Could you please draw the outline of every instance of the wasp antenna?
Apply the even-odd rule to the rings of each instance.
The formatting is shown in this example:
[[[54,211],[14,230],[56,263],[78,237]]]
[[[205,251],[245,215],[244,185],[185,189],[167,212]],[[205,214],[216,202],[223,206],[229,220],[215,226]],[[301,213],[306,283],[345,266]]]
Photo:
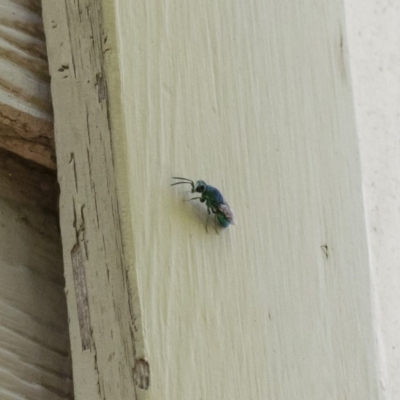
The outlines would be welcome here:
[[[192,186],[194,185],[190,182],[176,182],[178,183],[174,183],[169,186],[172,186],[180,184],[191,184]]]
[[[194,183],[193,181],[187,178],[179,177],[172,177],[172,179],[179,179]]]
[[[184,181],[182,182],[177,182],[170,185],[172,186],[180,184],[190,184],[194,189],[194,181],[191,180],[186,178],[178,177],[171,177],[174,179],[180,179]]]

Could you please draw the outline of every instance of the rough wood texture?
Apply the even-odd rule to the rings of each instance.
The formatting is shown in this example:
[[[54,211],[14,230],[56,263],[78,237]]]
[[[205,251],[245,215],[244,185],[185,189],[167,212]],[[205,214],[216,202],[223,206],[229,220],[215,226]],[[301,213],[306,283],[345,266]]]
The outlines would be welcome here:
[[[31,162],[25,160],[5,150],[0,149],[0,168],[3,172],[1,176],[2,182],[1,197],[11,203],[15,202],[17,198],[19,204],[24,206],[35,207],[51,215],[56,219],[58,216],[58,196],[59,198],[57,178],[55,172]]]
[[[46,0],[43,4],[52,80],[61,191],[62,224],[77,399],[90,399],[142,395],[149,399],[179,399],[370,400],[378,398],[371,329],[368,260],[363,215],[358,150],[345,50],[342,7],[336,0],[302,2],[221,0],[200,2],[140,0],[133,2],[104,0],[101,4],[90,0],[60,5]],[[205,211],[199,203],[182,201],[187,195],[183,187],[169,187],[171,175],[205,180],[221,189],[236,212],[240,224],[217,235],[204,231]],[[86,286],[92,332],[91,343],[84,340],[78,321],[87,321],[83,281]],[[145,386],[149,369],[151,374],[148,392],[136,391],[131,382]],[[132,337],[128,327],[135,322],[137,331]],[[74,285],[74,269],[81,287]],[[129,372],[136,358],[133,380]],[[145,337],[141,341],[141,323]]]
[[[55,157],[52,114],[48,69],[41,13],[40,0],[0,0],[0,146],[25,158],[34,161],[51,169],[55,169]]]
[[[0,150],[0,335],[0,398],[5,400],[21,398],[35,400],[56,400],[73,399],[70,350],[61,253],[61,246],[54,200],[51,195],[56,179],[55,174],[42,167],[29,163],[3,150]]]
[[[108,34],[103,27],[101,2],[91,0],[59,2],[48,0],[42,2],[47,43],[55,118],[55,127],[59,183],[61,191],[60,204],[60,217],[63,241],[64,260],[73,360],[76,399],[137,399],[137,388],[147,381],[136,376],[136,371],[144,371],[136,365],[136,359],[140,365],[145,361],[142,348],[139,344],[141,337],[138,315],[134,308],[139,306],[135,286],[128,278],[130,266],[122,241],[121,222],[122,215],[121,198],[117,194],[116,168],[119,161],[114,158],[113,145],[116,135],[110,125],[110,112],[104,54],[108,49]]]

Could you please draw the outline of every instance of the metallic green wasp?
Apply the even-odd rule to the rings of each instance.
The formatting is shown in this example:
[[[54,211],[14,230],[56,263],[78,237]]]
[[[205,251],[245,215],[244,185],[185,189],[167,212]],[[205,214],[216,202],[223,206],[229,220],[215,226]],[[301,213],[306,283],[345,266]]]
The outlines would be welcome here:
[[[200,193],[201,196],[190,199],[191,200],[199,199],[203,204],[205,201],[207,208],[208,214],[209,216],[212,212],[215,216],[215,224],[218,222],[219,225],[224,228],[228,227],[231,224],[235,224],[234,215],[228,204],[223,197],[219,190],[214,187],[207,185],[204,181],[200,180],[196,182],[186,178],[178,177],[173,177],[173,179],[180,179],[182,182],[177,182],[171,185],[172,186],[180,184],[190,184],[192,188],[191,193]],[[207,229],[207,222],[206,224],[206,231]],[[208,217],[207,220],[208,223]]]

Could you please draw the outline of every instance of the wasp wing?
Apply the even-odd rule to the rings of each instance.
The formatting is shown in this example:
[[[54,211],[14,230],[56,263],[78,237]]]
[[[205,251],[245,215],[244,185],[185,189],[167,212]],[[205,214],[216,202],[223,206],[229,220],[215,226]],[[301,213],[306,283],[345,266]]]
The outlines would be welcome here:
[[[217,210],[224,214],[224,215],[228,220],[230,224],[234,225],[235,223],[235,218],[233,212],[227,202],[224,199],[223,203],[218,204],[216,207]]]

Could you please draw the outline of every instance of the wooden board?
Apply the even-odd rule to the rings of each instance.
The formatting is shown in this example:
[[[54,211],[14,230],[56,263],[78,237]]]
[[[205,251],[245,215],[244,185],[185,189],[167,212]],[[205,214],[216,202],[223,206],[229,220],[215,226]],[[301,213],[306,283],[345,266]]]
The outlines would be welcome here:
[[[61,193],[63,240],[77,399],[128,396],[180,399],[377,399],[378,393],[374,362],[369,293],[369,274],[357,140],[345,48],[343,5],[336,1],[295,3],[288,1],[211,1],[192,3],[180,1],[105,1],[101,4],[88,0],[64,6],[43,2],[54,103]],[[221,189],[237,215],[239,224],[218,234],[204,231],[206,212],[199,202],[183,202],[189,197],[182,186],[170,188],[171,175],[204,180]],[[150,365],[150,387],[131,376],[131,370],[140,371],[147,366],[145,359]],[[77,292],[76,270],[85,272],[86,289]],[[91,332],[87,329],[89,312]]]
[[[0,398],[6,400],[20,398],[35,400],[50,400],[73,399],[73,392],[69,337],[68,332],[68,320],[64,290],[64,284],[60,237],[55,208],[54,188],[56,177],[45,168],[29,163],[0,149],[0,343]]]
[[[400,9],[396,2],[385,3],[384,13],[379,0],[369,0],[361,3],[350,1],[345,2],[346,10],[346,22],[348,35],[356,118],[358,129],[363,181],[363,189],[371,268],[371,290],[372,294],[374,330],[377,352],[378,376],[384,399],[397,399],[400,395],[400,338],[399,333],[400,297],[400,270],[399,266],[400,250],[398,243],[400,228],[400,217],[399,208],[400,188],[399,172],[400,168],[400,140],[398,129],[400,122],[399,107],[400,89],[397,72],[400,67],[400,56],[398,52],[400,38],[397,31],[400,21]]]
[[[0,0],[0,147],[52,169],[56,166],[49,78],[41,12],[41,0]]]
[[[61,192],[60,199],[60,221],[63,239],[64,262],[70,325],[70,334],[73,362],[75,393],[76,398],[85,400],[101,398],[119,399],[136,398],[137,386],[146,386],[146,363],[144,357],[139,319],[139,302],[135,284],[127,278],[133,262],[128,249],[122,242],[122,237],[132,237],[123,233],[123,219],[125,212],[122,195],[117,192],[116,167],[127,160],[112,152],[117,135],[111,131],[109,96],[104,54],[107,50],[108,34],[102,24],[102,12],[101,3],[93,1],[58,3],[43,0],[43,12],[52,86],[58,173]]]

